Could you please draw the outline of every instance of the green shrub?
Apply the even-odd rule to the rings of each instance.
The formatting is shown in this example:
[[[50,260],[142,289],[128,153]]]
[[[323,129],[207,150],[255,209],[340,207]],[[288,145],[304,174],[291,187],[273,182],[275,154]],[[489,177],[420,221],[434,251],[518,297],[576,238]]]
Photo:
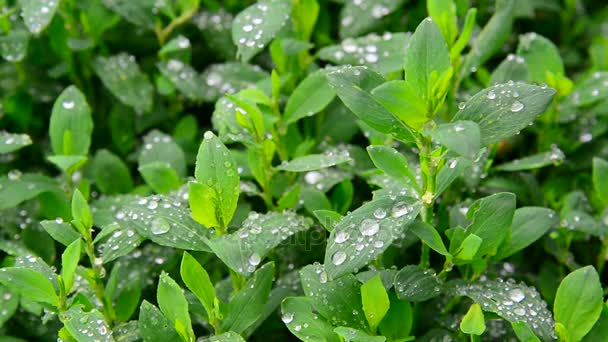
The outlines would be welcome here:
[[[608,306],[604,302],[608,243],[608,7],[600,1],[323,0],[0,0],[0,95],[0,342],[7,341],[357,341],[608,341]]]

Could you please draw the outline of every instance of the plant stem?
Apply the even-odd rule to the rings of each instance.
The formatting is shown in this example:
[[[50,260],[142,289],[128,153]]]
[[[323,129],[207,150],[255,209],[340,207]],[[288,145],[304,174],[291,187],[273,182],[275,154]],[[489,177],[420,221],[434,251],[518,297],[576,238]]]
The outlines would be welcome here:
[[[102,275],[104,272],[102,264],[98,262],[99,258],[96,258],[94,250],[94,244],[90,235],[85,237],[85,251],[91,264],[92,277],[91,277],[93,289],[96,297],[102,304],[104,317],[111,327],[116,318],[111,299],[107,298],[105,295],[105,287],[102,279]]]
[[[421,212],[421,219],[425,222],[432,226],[434,217],[434,195],[436,183],[436,177],[437,167],[432,155],[432,142],[431,137],[421,136],[419,140],[420,158],[422,173],[424,182],[422,200],[425,206]],[[430,247],[422,241],[422,248],[421,252],[420,265],[424,268],[430,267]]]
[[[183,13],[178,17],[172,20],[169,25],[162,29],[157,26],[154,31],[161,46],[166,42],[166,40],[177,27],[183,24],[192,18],[197,12],[198,8],[194,8],[187,11]]]

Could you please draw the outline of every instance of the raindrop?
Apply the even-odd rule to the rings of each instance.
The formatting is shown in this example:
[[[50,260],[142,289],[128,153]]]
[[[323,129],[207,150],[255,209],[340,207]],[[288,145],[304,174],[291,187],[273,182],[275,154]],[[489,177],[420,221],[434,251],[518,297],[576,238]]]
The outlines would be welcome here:
[[[75,102],[71,100],[64,100],[62,104],[63,108],[67,109],[71,109],[74,108],[75,104]]]
[[[151,226],[151,230],[152,234],[157,235],[161,235],[167,233],[170,229],[170,227],[168,223],[164,219],[160,218],[157,218],[152,221]]]
[[[382,219],[386,217],[386,211],[382,208],[377,208],[374,212],[374,217],[378,219]]]
[[[362,235],[367,236],[372,236],[376,234],[379,230],[379,225],[377,221],[373,219],[364,219],[361,223],[360,227],[359,229]]]
[[[496,97],[496,93],[494,91],[490,90],[487,94],[487,98],[491,100],[495,99]]]
[[[346,261],[347,256],[345,252],[341,251],[337,251],[332,257],[332,263],[336,266],[338,266],[342,264]]]
[[[511,110],[513,112],[517,112],[521,111],[524,107],[524,105],[520,102],[516,100],[512,103]]]
[[[410,209],[409,205],[405,202],[399,202],[395,204],[392,209],[391,214],[393,217],[398,218],[408,213],[409,213]]]
[[[348,232],[344,231],[341,231],[336,234],[335,241],[338,244],[340,244],[345,242],[349,239],[350,235]]]
[[[516,288],[516,289],[511,290],[509,294],[511,300],[518,303],[525,299],[525,295],[521,289]]]
[[[249,257],[248,261],[250,265],[255,266],[259,265],[261,261],[261,258],[259,254],[255,253],[254,253]]]
[[[294,318],[294,314],[292,313],[284,313],[282,316],[282,321],[286,324],[288,324],[292,322]]]

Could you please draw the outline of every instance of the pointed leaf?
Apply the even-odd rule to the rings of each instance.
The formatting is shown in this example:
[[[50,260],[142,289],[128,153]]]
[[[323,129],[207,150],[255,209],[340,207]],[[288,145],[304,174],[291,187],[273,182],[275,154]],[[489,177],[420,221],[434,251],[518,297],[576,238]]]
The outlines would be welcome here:
[[[91,140],[91,136],[93,128],[93,123],[91,115],[91,110],[86,101],[85,97],[79,89],[74,86],[68,86],[59,96],[54,103],[50,120],[49,132],[53,151],[56,155],[74,155],[87,156]]]
[[[8,267],[0,269],[0,282],[12,290],[18,292],[24,297],[32,301],[48,303],[57,307],[59,299],[50,280],[48,279],[42,274],[34,270],[18,267]]]

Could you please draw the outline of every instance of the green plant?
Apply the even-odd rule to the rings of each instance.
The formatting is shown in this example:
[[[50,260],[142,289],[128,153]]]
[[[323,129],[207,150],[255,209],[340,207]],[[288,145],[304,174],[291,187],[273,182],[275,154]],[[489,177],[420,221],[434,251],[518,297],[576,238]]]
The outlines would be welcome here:
[[[400,0],[163,0],[0,0],[1,109],[0,129],[0,341],[241,341],[245,340],[364,341],[454,340],[599,341],[608,339],[608,302],[604,302],[608,248],[608,41],[605,35],[608,7],[592,0],[559,2],[435,0],[408,2]]]

